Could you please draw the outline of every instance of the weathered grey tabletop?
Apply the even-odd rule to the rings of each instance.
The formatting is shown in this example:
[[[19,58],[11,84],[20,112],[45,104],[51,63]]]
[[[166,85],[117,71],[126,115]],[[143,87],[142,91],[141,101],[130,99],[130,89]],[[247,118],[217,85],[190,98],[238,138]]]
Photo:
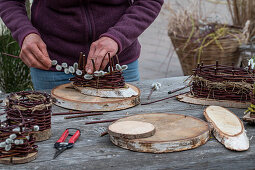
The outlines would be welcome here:
[[[225,149],[224,146],[212,137],[206,144],[194,149],[180,152],[160,154],[140,153],[127,150],[118,147],[110,143],[109,136],[99,137],[98,127],[107,127],[110,123],[85,125],[85,122],[94,120],[120,118],[124,116],[145,113],[176,113],[194,116],[204,120],[203,113],[204,106],[195,105],[178,102],[175,98],[148,105],[142,106],[141,105],[125,110],[113,112],[107,112],[103,115],[84,118],[80,118],[68,120],[64,119],[64,116],[52,116],[52,129],[53,135],[49,140],[38,143],[39,149],[39,153],[37,159],[30,163],[19,165],[0,165],[0,169],[183,169],[187,168],[196,169],[255,169],[255,136],[255,127],[245,124],[248,136],[250,140],[250,150],[243,152],[236,152]],[[168,96],[167,91],[183,86],[183,81],[186,77],[171,78],[133,83],[140,88],[142,93],[141,101],[146,103],[152,82],[159,82],[163,85],[159,91],[155,91],[152,95],[151,100],[161,99]],[[53,146],[56,141],[61,135],[64,130],[69,127],[80,128],[82,134],[79,139],[71,150],[67,150],[54,160],[52,158],[55,152]],[[242,118],[244,109],[229,109]],[[54,106],[53,112],[67,111],[67,110]]]

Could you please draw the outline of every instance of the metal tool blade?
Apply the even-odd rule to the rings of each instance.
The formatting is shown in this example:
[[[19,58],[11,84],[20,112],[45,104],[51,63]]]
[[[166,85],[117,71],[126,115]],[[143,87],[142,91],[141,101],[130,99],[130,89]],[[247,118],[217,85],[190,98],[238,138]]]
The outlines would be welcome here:
[[[53,159],[54,159],[58,156],[64,151],[68,148],[62,148],[56,151],[54,156]]]

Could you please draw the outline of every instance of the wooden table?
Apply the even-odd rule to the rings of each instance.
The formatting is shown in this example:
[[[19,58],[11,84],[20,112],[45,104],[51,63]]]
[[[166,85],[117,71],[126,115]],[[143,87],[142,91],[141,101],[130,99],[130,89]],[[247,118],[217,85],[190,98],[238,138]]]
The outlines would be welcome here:
[[[50,140],[38,143],[39,149],[38,158],[32,162],[27,164],[11,166],[12,165],[0,165],[0,169],[68,169],[154,169],[182,169],[186,168],[203,169],[251,169],[255,168],[255,127],[245,124],[247,134],[250,139],[250,149],[245,152],[235,152],[228,150],[213,137],[204,145],[195,149],[180,152],[161,154],[140,153],[122,149],[112,144],[109,139],[109,136],[99,137],[100,133],[96,130],[101,127],[107,127],[110,123],[85,125],[85,122],[94,120],[119,118],[130,115],[145,113],[176,113],[194,116],[205,120],[202,113],[205,107],[203,106],[189,104],[178,102],[175,98],[144,106],[139,106],[125,110],[113,112],[107,112],[103,115],[84,118],[80,118],[68,120],[64,119],[64,116],[56,116],[52,117],[52,127],[53,135]],[[169,96],[167,92],[176,88],[183,86],[183,81],[187,77],[175,77],[166,79],[152,80],[140,82],[134,84],[141,88],[142,96],[141,95],[142,102],[146,102],[152,82],[160,82],[163,86],[159,91],[155,91],[152,95],[151,100],[154,100]],[[81,129],[82,134],[73,148],[64,152],[54,160],[51,160],[55,152],[53,145],[65,129],[71,127]],[[245,109],[230,109],[241,118]],[[53,112],[62,112],[67,110],[54,106]]]

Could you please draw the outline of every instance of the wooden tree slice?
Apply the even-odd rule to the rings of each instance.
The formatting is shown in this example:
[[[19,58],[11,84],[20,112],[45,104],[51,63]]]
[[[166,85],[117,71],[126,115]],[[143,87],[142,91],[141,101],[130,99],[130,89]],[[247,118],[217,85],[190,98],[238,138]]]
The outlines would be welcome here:
[[[129,140],[131,139],[125,139],[117,137],[110,135],[110,140],[116,145],[123,148],[135,151],[142,152],[160,153],[171,152],[186,150],[195,148],[207,142],[209,138],[209,127],[207,123],[199,119],[194,117],[176,114],[158,113],[152,113],[148,114],[141,114],[128,117],[117,120],[116,122],[127,121],[139,121],[151,123],[155,126],[156,130],[154,135],[150,137],[144,138],[135,139]]]
[[[37,155],[37,152],[34,152],[29,154],[25,157],[14,157],[0,158],[0,164],[21,164],[30,162],[36,159]]]
[[[243,117],[243,121],[253,124],[255,124],[255,118],[250,116],[250,113],[248,113]]]
[[[204,114],[205,117],[209,123],[210,123],[213,128],[213,133],[216,139],[220,142],[227,148],[231,150],[239,151],[243,151],[248,150],[249,146],[249,140],[247,136],[246,135],[243,124],[241,121],[235,114],[224,108],[219,106],[210,106],[205,109]]]
[[[130,85],[126,83],[126,88],[112,89],[99,89],[88,87],[80,87],[73,85],[73,86],[83,94],[93,96],[95,96],[107,98],[125,98],[135,96],[139,95],[138,94],[138,92],[133,89]]]
[[[138,121],[121,121],[119,122],[115,122],[108,127],[108,133],[113,136],[125,139],[133,139],[144,138],[152,136],[155,134],[155,126],[150,123]]]
[[[38,142],[47,140],[51,137],[52,133],[51,134],[51,129],[47,129],[43,131],[33,132],[32,131],[34,138],[35,136],[35,141]]]
[[[180,101],[187,103],[202,105],[212,105],[225,107],[238,108],[245,108],[249,107],[251,103],[249,102],[239,102],[227,100],[217,100],[213,99],[197,98],[192,95],[188,93],[189,94],[185,94],[177,96],[177,99]]]
[[[140,90],[136,87],[132,85],[130,85],[130,89],[131,88],[138,93],[138,95],[127,98],[103,98],[92,96],[85,95],[76,90],[71,88],[66,88],[71,86],[70,82],[69,84],[67,84],[61,85],[53,89],[51,93],[52,95],[56,100],[55,104],[61,107],[68,108],[66,109],[78,110],[85,111],[83,110],[96,111],[112,111],[126,109],[137,105],[140,104]]]

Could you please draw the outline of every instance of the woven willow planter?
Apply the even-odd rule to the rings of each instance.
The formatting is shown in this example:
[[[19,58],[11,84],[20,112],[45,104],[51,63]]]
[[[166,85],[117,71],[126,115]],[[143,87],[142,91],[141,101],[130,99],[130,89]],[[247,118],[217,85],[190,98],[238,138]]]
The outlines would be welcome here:
[[[203,49],[200,58],[201,63],[204,63],[204,65],[208,65],[215,64],[215,61],[219,61],[220,64],[225,65],[230,65],[234,64],[234,66],[239,67],[240,65],[240,51],[239,53],[240,40],[237,39],[236,36],[241,38],[241,34],[235,34],[235,36],[229,35],[227,35],[218,39],[218,41],[221,45],[224,50],[220,49],[218,45],[217,45],[215,41],[213,42]],[[201,45],[197,42],[194,42],[190,41],[186,47],[184,50],[184,48],[188,40],[188,37],[183,37],[176,35],[169,31],[168,34],[171,40],[175,50],[179,58],[179,60],[181,64],[184,75],[191,75],[192,73],[192,69],[196,68],[198,61],[198,50],[195,50]],[[232,29],[237,29],[238,31],[237,27]]]

